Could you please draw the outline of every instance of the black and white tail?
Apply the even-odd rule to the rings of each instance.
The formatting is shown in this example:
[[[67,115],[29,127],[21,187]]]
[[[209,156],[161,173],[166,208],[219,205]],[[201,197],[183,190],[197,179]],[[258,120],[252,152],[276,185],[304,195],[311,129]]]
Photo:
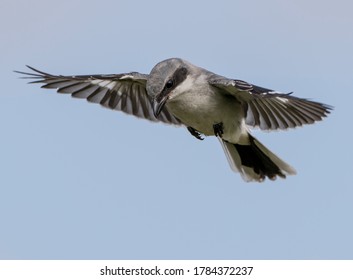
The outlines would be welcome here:
[[[286,175],[292,175],[296,174],[295,169],[276,156],[255,138],[249,134],[249,144],[245,145],[235,144],[231,143],[219,138],[232,170],[241,174],[242,178],[246,181],[255,181],[262,182],[267,177],[272,180],[275,180],[278,176],[282,178],[286,178]]]

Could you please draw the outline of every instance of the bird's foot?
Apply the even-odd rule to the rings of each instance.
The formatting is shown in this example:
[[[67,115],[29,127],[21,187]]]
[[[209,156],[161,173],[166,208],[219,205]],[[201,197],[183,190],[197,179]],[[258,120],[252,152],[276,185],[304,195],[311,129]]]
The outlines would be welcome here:
[[[200,132],[199,132],[195,129],[189,126],[187,128],[190,133],[196,138],[200,140],[204,140],[204,138],[202,137]]]
[[[213,125],[213,127],[214,133],[216,137],[222,137],[223,133],[224,133],[223,128],[223,123],[221,122],[219,123],[217,123]]]

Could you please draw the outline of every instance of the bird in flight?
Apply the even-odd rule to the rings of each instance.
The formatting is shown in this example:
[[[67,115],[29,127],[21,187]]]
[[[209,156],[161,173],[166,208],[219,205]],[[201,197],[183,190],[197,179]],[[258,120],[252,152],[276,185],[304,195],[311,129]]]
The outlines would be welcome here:
[[[262,130],[281,130],[314,123],[327,116],[332,108],[324,104],[296,97],[288,93],[283,93],[257,86],[241,80],[226,78],[194,65],[180,58],[172,58],[163,61],[154,66],[149,75],[136,72],[107,75],[86,75],[66,76],[49,74],[27,66],[33,73],[14,71],[27,76],[23,77],[33,79],[32,83],[43,83],[42,88],[56,89],[60,93],[67,93],[74,97],[87,99],[89,102],[98,103],[107,108],[119,111],[156,122],[161,122],[186,127],[189,132],[199,140],[204,140],[203,136],[215,136],[219,139],[232,170],[239,173],[245,181],[254,181],[261,182],[267,177],[273,181],[278,177],[284,178],[288,175],[296,174],[295,169],[278,157],[251,135],[248,127],[258,127]]]

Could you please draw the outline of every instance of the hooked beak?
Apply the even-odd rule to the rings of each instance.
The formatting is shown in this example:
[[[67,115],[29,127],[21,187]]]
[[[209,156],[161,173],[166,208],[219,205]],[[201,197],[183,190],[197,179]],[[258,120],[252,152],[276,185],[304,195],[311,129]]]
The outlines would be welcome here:
[[[153,112],[155,117],[158,118],[159,115],[163,108],[165,104],[168,99],[168,95],[164,96],[157,95],[153,100],[153,105],[152,103],[153,108]]]

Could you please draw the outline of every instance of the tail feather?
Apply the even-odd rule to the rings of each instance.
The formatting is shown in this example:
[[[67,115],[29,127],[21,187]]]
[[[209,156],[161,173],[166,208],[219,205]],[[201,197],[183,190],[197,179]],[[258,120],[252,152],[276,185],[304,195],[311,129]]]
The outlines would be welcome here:
[[[255,138],[249,134],[249,144],[245,145],[235,144],[231,143],[219,138],[226,155],[229,163],[233,171],[239,172],[245,181],[256,181],[261,182],[267,177],[272,180],[275,180],[278,176],[282,178],[286,178],[286,175],[292,175],[296,174],[295,169],[286,163],[274,154]]]

